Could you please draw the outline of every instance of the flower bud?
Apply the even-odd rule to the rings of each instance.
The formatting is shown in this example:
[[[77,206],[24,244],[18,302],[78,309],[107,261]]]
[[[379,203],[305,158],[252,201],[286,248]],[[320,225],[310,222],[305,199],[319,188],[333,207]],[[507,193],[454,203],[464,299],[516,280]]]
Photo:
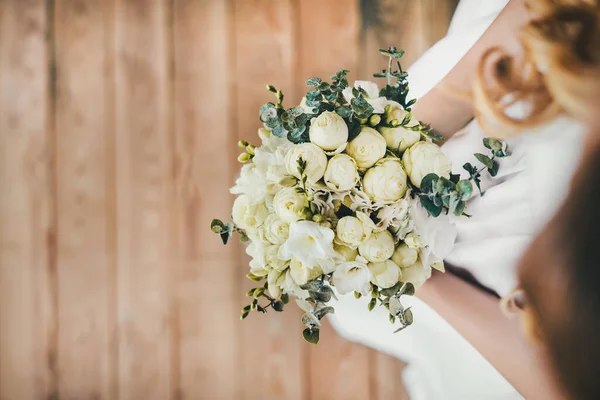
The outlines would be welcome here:
[[[239,155],[237,159],[240,163],[244,163],[249,162],[252,158],[253,157],[249,154],[247,153],[243,153]]]

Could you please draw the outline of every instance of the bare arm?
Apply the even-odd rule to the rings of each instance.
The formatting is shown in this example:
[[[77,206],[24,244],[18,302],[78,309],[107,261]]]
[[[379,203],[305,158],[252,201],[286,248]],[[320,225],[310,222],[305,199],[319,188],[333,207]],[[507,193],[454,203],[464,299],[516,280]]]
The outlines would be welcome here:
[[[447,138],[466,125],[474,117],[472,101],[464,96],[456,96],[456,89],[467,92],[473,87],[475,77],[479,61],[484,53],[495,47],[501,47],[518,60],[524,53],[519,40],[520,29],[530,18],[529,14],[525,7],[524,0],[511,0],[496,19],[476,43],[448,74],[441,82],[417,102],[413,108],[413,113],[416,118],[431,125],[436,130]]]
[[[432,307],[458,331],[528,400],[542,399],[546,400],[565,399],[556,387],[551,375],[546,368],[544,357],[539,350],[528,343],[520,331],[517,321],[509,319],[501,312],[498,298],[484,292],[450,273],[435,273],[432,277],[418,292],[418,296]]]

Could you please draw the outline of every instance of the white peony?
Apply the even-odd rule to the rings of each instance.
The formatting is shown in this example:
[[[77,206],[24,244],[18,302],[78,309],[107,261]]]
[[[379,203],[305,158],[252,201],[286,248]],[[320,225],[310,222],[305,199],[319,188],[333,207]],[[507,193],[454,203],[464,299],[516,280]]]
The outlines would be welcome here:
[[[421,261],[417,261],[415,264],[407,268],[402,268],[402,281],[406,283],[411,283],[416,288],[420,287],[430,278],[432,273],[432,269],[430,266],[424,265]]]
[[[381,262],[387,260],[393,255],[395,247],[394,240],[390,232],[386,230],[387,231],[376,232],[371,235],[370,238],[363,242],[359,247],[359,254],[371,262]]]
[[[268,213],[267,206],[263,203],[254,203],[248,195],[241,195],[236,198],[233,204],[232,211],[232,218],[234,223],[240,228],[250,233],[254,233],[263,223],[267,217]]]
[[[319,147],[311,143],[302,143],[294,146],[289,150],[286,156],[286,167],[288,172],[297,178],[301,178],[299,168],[298,161],[301,157],[306,163],[305,173],[309,182],[313,184],[319,181],[324,175],[327,165],[327,157],[324,151]]]
[[[370,168],[366,173],[363,180],[363,189],[373,202],[395,202],[403,197],[408,187],[407,182],[407,176],[403,168],[399,159],[393,158],[386,158],[377,163],[374,167]]]
[[[368,264],[368,267],[371,272],[371,282],[380,288],[384,289],[392,287],[399,282],[402,276],[401,270],[392,260],[386,260],[381,262],[372,262]]]
[[[416,187],[420,187],[421,182],[424,177],[430,173],[434,173],[441,177],[449,178],[452,169],[452,165],[450,160],[442,151],[439,146],[432,143],[424,142],[419,142],[405,151],[402,159],[406,171],[411,181]]]
[[[348,126],[341,116],[334,112],[326,111],[311,120],[311,124],[309,132],[310,141],[324,150],[331,151],[342,151],[348,140]]]
[[[289,236],[289,223],[284,221],[276,214],[269,214],[263,224],[259,229],[259,233],[262,240],[274,244],[281,244],[285,242]]]
[[[396,249],[393,255],[392,254],[392,259],[399,267],[404,268],[409,267],[415,264],[418,260],[418,251],[410,247],[405,243],[401,243]]]
[[[358,250],[355,248],[350,248],[350,247],[334,243],[334,249],[341,257],[347,261],[353,261],[357,258],[358,254]]]
[[[370,218],[367,215],[361,212],[357,212],[357,217],[349,216],[344,217],[339,220],[336,229],[336,243],[352,248],[356,248],[371,236],[372,230],[371,225],[365,220]]]
[[[383,114],[385,111],[385,107],[388,102],[387,98],[379,96],[379,89],[376,83],[368,81],[355,81],[354,86],[356,88],[362,88],[366,93],[365,100],[373,107],[374,113],[379,114]],[[347,102],[350,103],[354,96],[352,92],[352,87],[347,87],[349,88],[344,89],[342,93]]]
[[[420,132],[409,129],[419,125],[418,121],[412,117],[408,111],[402,109],[399,104],[396,106],[391,104],[385,115],[385,122],[388,124],[395,120],[400,124],[410,115],[410,121],[403,126],[391,127],[380,127],[379,130],[386,141],[387,147],[393,150],[402,152],[415,144],[420,140],[421,136]]]
[[[337,154],[329,160],[324,176],[324,181],[328,188],[334,191],[348,191],[355,187],[359,179],[359,176],[355,160],[346,154]]]
[[[290,225],[289,239],[279,248],[279,258],[283,260],[290,260],[294,259],[301,263],[304,267],[311,268],[320,267],[323,273],[331,273],[335,268],[336,261],[340,261],[343,258],[334,250],[333,246],[334,232],[330,229],[322,226],[317,223],[309,221],[299,221]]]
[[[346,153],[356,161],[358,167],[362,169],[370,168],[372,166],[378,161],[386,155],[386,142],[382,135],[373,128],[363,127],[358,136],[349,143],[346,149]]]
[[[299,191],[295,188],[283,188],[274,196],[273,205],[274,210],[281,220],[290,223],[307,218],[308,214],[308,200],[305,194]]]
[[[323,273],[322,269],[318,266],[314,265],[308,265],[303,263],[295,257],[290,263],[290,274],[293,279],[298,286],[303,285],[312,280],[316,279],[322,275]]]
[[[366,296],[370,291],[371,272],[367,265],[367,261],[363,257],[358,257],[355,261],[343,262],[339,264],[332,277],[334,286],[338,292],[343,295],[353,292],[358,292]]]

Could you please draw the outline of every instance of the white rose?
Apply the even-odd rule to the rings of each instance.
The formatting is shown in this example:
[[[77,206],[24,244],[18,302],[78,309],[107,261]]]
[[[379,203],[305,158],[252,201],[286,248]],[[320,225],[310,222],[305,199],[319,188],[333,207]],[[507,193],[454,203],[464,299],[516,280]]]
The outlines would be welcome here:
[[[314,265],[310,266],[303,263],[299,259],[293,258],[290,263],[290,274],[294,281],[298,285],[303,285],[310,281],[315,279],[321,276],[323,272],[319,266]]]
[[[388,148],[402,152],[415,144],[420,140],[421,136],[420,131],[414,131],[408,128],[417,126],[419,122],[411,116],[409,122],[404,126],[399,126],[394,128],[388,127],[380,127],[379,130],[382,135],[385,139]],[[386,113],[385,118],[386,123],[389,124],[395,119],[400,125],[410,113],[403,109],[399,106],[391,106]]]
[[[284,221],[276,214],[269,214],[266,219],[262,226],[260,227],[259,232],[262,239],[267,241],[273,244],[281,244],[285,242],[289,236],[289,223]]]
[[[402,198],[406,192],[407,188],[407,176],[403,168],[399,159],[393,158],[386,158],[378,163],[367,171],[363,180],[363,191],[375,202],[394,202]]]
[[[421,182],[424,177],[430,173],[434,173],[441,177],[449,177],[452,169],[452,165],[450,160],[442,151],[438,146],[432,143],[423,142],[419,142],[405,151],[402,159],[406,171],[411,181],[416,187],[420,187]]]
[[[346,154],[337,154],[329,160],[324,176],[324,181],[328,188],[334,191],[348,191],[355,187],[359,179],[359,176],[355,160]]]
[[[337,243],[352,248],[356,248],[371,236],[372,230],[371,225],[363,223],[363,221],[357,217],[351,216],[347,216],[339,220],[336,229]],[[363,213],[359,213],[363,219],[368,217]]]
[[[385,289],[392,287],[400,281],[402,275],[401,270],[392,260],[386,260],[382,262],[372,262],[368,264],[368,267],[371,272],[371,282],[380,288]]]
[[[259,203],[257,204],[252,202],[250,197],[246,195],[241,195],[235,199],[232,209],[232,217],[235,224],[240,228],[251,233],[256,231],[263,223],[267,217],[268,213],[267,206],[263,203]]]
[[[363,257],[359,257],[354,261],[340,263],[334,272],[332,277],[334,286],[339,293],[343,295],[356,291],[364,295],[368,294],[370,290],[371,271],[367,266],[367,262]]]
[[[273,203],[273,207],[277,215],[285,222],[292,223],[307,217],[307,213],[308,201],[306,195],[297,191],[296,188],[283,188],[274,196]]]
[[[330,229],[311,221],[299,221],[290,225],[289,239],[279,248],[279,258],[283,260],[290,260],[295,259],[304,265],[312,268],[318,266],[325,273],[331,273],[335,268],[335,262],[341,260],[341,256],[335,252],[333,246],[334,232]]]
[[[379,96],[379,89],[376,83],[368,81],[355,81],[354,86],[356,88],[362,88],[366,93],[365,100],[374,108],[374,113],[379,114],[383,114],[385,110],[385,107],[388,102],[386,98]],[[344,89],[342,93],[347,102],[350,103],[354,96],[352,92],[352,87],[347,87],[349,88]]]
[[[346,153],[352,157],[356,162],[359,168],[364,169],[371,167],[378,161],[386,155],[386,142],[382,135],[373,128],[363,127],[358,136],[349,143],[346,149]]]
[[[334,151],[344,147],[348,140],[348,127],[343,118],[334,112],[326,111],[311,120],[311,124],[309,132],[310,141],[324,150],[330,151]]]
[[[342,257],[347,261],[353,261],[357,258],[358,254],[358,250],[356,249],[350,248],[350,247],[334,243],[334,250]]]
[[[324,151],[319,147],[311,143],[302,143],[294,146],[289,150],[286,156],[286,167],[288,172],[295,177],[301,178],[298,163],[298,161],[301,157],[306,163],[305,173],[309,182],[314,184],[320,180],[324,175],[327,165],[327,157]]]
[[[407,268],[402,268],[402,281],[406,283],[411,283],[416,288],[420,287],[431,277],[432,271],[432,267],[424,265],[419,261],[411,266]]]
[[[371,235],[370,238],[363,242],[359,247],[359,254],[371,262],[381,262],[387,260],[393,255],[395,247],[393,238],[390,232],[386,230],[387,231],[376,232]]]
[[[398,266],[402,268],[406,268],[414,265],[418,260],[418,251],[410,247],[405,243],[401,243],[396,249],[393,255],[392,254],[392,259]]]

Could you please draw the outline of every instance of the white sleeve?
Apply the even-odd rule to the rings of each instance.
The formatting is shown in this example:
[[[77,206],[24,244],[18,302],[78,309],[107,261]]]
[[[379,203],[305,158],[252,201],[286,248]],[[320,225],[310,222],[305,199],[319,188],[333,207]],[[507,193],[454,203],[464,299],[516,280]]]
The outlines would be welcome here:
[[[420,57],[408,70],[408,77],[410,88],[410,98],[421,98],[447,75],[451,70],[479,39],[491,24],[508,2],[508,0],[491,1],[471,0],[461,0],[451,23],[448,34]]]

